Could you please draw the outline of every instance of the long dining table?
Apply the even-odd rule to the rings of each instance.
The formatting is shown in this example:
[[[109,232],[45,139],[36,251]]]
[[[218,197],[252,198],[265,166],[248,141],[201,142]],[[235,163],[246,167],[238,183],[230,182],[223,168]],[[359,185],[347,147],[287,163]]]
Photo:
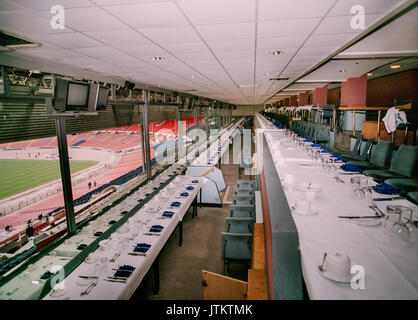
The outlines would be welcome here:
[[[336,163],[337,171],[331,172],[314,159],[299,145],[281,130],[265,130],[264,135],[279,178],[298,233],[303,277],[310,299],[351,299],[418,299],[418,253],[417,230],[412,230],[410,241],[403,241],[397,236],[386,231],[384,227],[384,218],[367,220],[338,218],[341,216],[372,216],[376,213],[370,206],[372,200],[367,197],[359,201],[353,196],[351,178],[356,177],[365,177],[362,173],[347,173],[340,168],[341,164]],[[351,266],[359,266],[364,272],[364,287],[331,280],[323,275],[319,268],[323,261],[324,253],[339,253],[347,255],[351,261]],[[313,185],[320,190],[311,202],[311,211],[295,210],[296,201],[306,198],[306,190],[303,186]],[[401,205],[413,209],[413,220],[417,220],[417,206],[405,199],[374,201],[378,208],[385,214],[387,205]],[[372,190],[371,199],[388,198],[392,196],[378,193]],[[369,186],[377,185],[372,178],[366,177]],[[280,208],[270,214],[281,214]]]

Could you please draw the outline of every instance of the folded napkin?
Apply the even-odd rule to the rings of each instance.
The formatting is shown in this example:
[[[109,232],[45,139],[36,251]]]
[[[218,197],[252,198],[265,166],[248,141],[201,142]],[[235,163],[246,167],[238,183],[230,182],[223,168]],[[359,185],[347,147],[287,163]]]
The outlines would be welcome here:
[[[104,233],[100,231],[99,231],[95,233],[94,232],[94,236],[98,237]]]
[[[193,180],[192,183],[199,183],[199,180]]]
[[[40,279],[44,279],[43,280],[50,278],[53,274],[52,272],[48,271],[45,272],[45,273],[41,275]]]
[[[188,192],[184,192],[180,194],[180,196],[185,197],[189,196],[189,193]]]
[[[363,171],[364,170],[354,165],[352,165],[347,163],[343,165],[340,168],[345,171],[348,172],[358,172],[362,173]]]
[[[154,225],[150,228],[149,232],[153,232],[157,233],[162,231],[164,228],[163,226],[159,225]]]
[[[326,153],[330,153],[330,150],[325,148],[321,148],[321,150],[320,148],[321,152]]]
[[[377,192],[377,193],[393,195],[394,194],[402,194],[403,192],[402,188],[393,186],[383,182],[371,188]]]
[[[315,143],[311,144],[311,147],[321,147],[321,145],[319,144],[313,144]]]
[[[152,245],[150,245],[146,243],[138,243],[134,249],[134,252],[138,252],[145,253],[148,251],[151,246]]]
[[[117,222],[115,220],[111,220],[111,222],[110,220],[108,224],[112,225]]]
[[[191,191],[189,190],[194,190],[194,187],[193,186],[189,186],[185,189],[187,190]]]
[[[174,207],[178,207],[182,204],[180,202],[176,201],[174,202],[172,202],[170,206]]]
[[[134,267],[127,265],[126,265],[119,267],[119,268],[114,275],[114,277],[127,278],[130,276],[135,269]]]
[[[311,139],[306,138],[305,137],[304,142],[313,142]]]
[[[332,154],[331,158],[335,158],[337,160],[344,161],[345,163],[345,159],[342,157],[338,155]]]
[[[170,211],[164,211],[162,215],[163,217],[167,217],[171,218],[174,214],[174,212]]]
[[[125,210],[123,211],[119,214],[124,215],[128,213],[129,212]]]
[[[82,250],[86,248],[87,246],[87,244],[80,244],[77,248],[78,250]]]

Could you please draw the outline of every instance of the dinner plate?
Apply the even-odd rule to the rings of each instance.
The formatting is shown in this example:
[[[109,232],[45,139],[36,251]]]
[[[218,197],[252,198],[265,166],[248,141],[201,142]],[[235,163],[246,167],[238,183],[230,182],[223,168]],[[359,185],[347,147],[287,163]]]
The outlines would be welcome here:
[[[117,233],[123,234],[129,232],[129,227],[125,226],[121,226],[123,227],[118,228]]]
[[[78,278],[76,282],[79,286],[87,286],[96,281],[96,279],[86,278]]]
[[[89,254],[85,260],[86,263],[91,264],[96,263],[99,259],[99,257],[97,255],[93,254]]]
[[[309,212],[305,212],[299,211],[295,209],[292,209],[292,210],[295,214],[302,215],[314,215],[318,213],[318,210],[314,209]]]
[[[361,219],[344,219],[359,225],[369,226],[373,226],[378,225],[382,223],[382,219],[373,218],[367,219],[368,218],[365,218]]]
[[[346,277],[342,277],[334,274],[335,273],[332,273],[327,270],[326,270],[323,272],[320,271],[318,267],[318,272],[324,277],[328,279],[336,282],[345,283],[350,283],[351,281],[351,275]]]
[[[54,289],[52,290],[50,295],[53,297],[58,297],[62,296],[68,292],[68,289],[66,288],[61,288],[54,290]]]

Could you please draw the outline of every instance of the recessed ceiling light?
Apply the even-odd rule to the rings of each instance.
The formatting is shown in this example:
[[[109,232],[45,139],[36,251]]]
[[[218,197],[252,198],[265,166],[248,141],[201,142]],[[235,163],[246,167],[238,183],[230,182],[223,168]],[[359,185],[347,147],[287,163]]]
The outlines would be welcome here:
[[[283,54],[283,51],[276,50],[269,53],[272,55],[274,55],[274,56]]]
[[[191,78],[193,79],[197,77],[196,75],[192,75]]]
[[[402,67],[402,66],[398,64],[396,65],[391,65],[390,68],[393,69],[398,69]]]
[[[373,73],[367,73],[367,75],[368,77],[373,76]]]
[[[165,59],[165,58],[160,56],[157,56],[150,58],[154,61],[161,61]]]
[[[346,72],[348,71],[346,69],[341,69],[343,70],[338,71],[343,73]]]

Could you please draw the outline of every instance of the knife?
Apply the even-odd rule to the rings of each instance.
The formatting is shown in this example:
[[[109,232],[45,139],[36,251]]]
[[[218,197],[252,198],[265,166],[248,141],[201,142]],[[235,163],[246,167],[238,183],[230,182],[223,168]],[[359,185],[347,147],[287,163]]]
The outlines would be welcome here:
[[[338,218],[356,219],[364,219],[368,218],[366,219],[373,218],[382,218],[385,216],[338,216]]]
[[[407,199],[404,197],[390,197],[388,198],[373,198],[373,201],[389,201],[401,199]]]

